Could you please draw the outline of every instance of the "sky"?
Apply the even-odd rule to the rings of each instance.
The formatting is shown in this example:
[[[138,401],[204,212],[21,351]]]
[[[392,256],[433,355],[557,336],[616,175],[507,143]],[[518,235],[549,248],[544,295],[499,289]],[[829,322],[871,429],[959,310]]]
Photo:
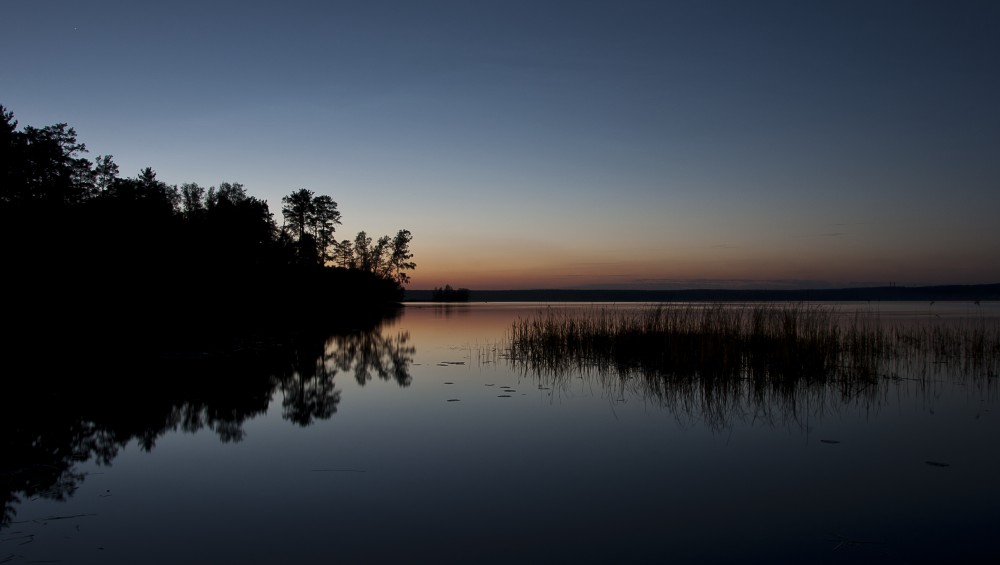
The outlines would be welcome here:
[[[265,199],[281,224],[281,197],[301,188],[332,196],[343,216],[337,238],[350,240],[361,229],[376,237],[409,228],[416,265],[409,288],[464,287],[475,289],[572,288],[805,288],[883,285],[976,284],[1000,281],[1000,1],[719,1],[377,0],[312,2],[189,2],[2,0],[0,101],[24,127],[68,123],[87,146],[90,158],[110,153],[126,177],[149,165],[168,184],[240,182],[250,195]]]

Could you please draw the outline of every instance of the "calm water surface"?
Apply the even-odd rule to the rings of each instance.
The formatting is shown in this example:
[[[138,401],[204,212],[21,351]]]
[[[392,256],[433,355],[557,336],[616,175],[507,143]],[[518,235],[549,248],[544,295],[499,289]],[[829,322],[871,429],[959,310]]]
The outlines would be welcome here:
[[[1000,562],[1000,416],[996,377],[934,367],[931,374],[888,380],[865,392],[805,389],[789,397],[717,397],[697,388],[654,399],[609,377],[586,373],[541,376],[510,363],[499,347],[511,322],[549,307],[535,304],[410,305],[374,332],[333,339],[262,377],[227,376],[223,385],[166,402],[149,382],[138,382],[126,401],[108,400],[92,410],[63,402],[57,415],[7,416],[5,477],[8,523],[0,532],[0,563],[705,563],[843,563]],[[998,305],[885,304],[876,306],[882,316],[915,321],[964,316],[1000,316]],[[25,479],[26,465],[55,481]],[[67,468],[45,475],[44,465],[59,467],[55,461],[71,462]]]

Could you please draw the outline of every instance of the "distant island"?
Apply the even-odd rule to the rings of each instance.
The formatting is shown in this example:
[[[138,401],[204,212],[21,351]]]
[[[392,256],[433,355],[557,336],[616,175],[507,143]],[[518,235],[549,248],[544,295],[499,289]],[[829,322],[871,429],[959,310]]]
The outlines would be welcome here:
[[[824,289],[764,290],[699,289],[677,290],[632,290],[542,289],[514,290],[468,290],[468,302],[692,302],[715,301],[740,302],[765,301],[991,301],[1000,300],[1000,283],[993,284],[921,286],[916,287],[892,286]],[[404,301],[432,301],[434,290],[409,290],[405,292]]]

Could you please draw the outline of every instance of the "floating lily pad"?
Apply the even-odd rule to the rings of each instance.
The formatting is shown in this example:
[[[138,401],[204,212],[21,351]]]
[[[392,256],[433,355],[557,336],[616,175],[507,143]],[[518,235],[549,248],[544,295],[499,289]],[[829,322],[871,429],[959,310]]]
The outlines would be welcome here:
[[[504,394],[502,395],[498,395],[499,398],[508,398],[512,396],[510,395]]]
[[[456,402],[460,401],[460,399],[454,398],[452,399],[448,399],[447,402]]]
[[[444,382],[443,384],[447,385],[451,385],[455,383],[453,382]]]

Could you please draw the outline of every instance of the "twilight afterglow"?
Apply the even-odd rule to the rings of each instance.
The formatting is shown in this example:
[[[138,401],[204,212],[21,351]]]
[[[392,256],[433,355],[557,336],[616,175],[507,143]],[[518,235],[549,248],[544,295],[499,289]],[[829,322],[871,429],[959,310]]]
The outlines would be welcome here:
[[[446,284],[480,289],[557,288],[809,287],[896,284],[972,284],[1000,282],[1000,160],[995,149],[1000,146],[1000,3],[985,1],[794,2],[428,1],[232,3],[40,2],[6,2],[0,48],[6,56],[0,100],[25,125],[69,123],[94,156],[111,153],[126,177],[149,165],[168,184],[238,182],[269,204],[280,224],[280,197],[301,188],[333,197],[344,217],[337,235],[348,239],[361,229],[377,236],[409,228],[416,267],[409,289],[426,289]]]

